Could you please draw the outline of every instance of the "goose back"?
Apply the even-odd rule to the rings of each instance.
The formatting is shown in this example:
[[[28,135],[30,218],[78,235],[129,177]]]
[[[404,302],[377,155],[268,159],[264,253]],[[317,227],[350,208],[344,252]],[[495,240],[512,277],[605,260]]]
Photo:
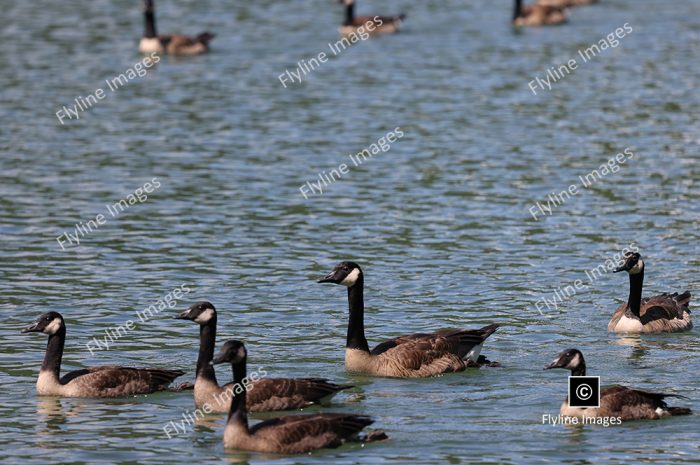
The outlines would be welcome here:
[[[679,407],[668,407],[664,399],[668,397],[679,397],[673,394],[655,393],[616,385],[601,391],[600,408],[577,408],[568,406],[568,399],[565,400],[561,407],[560,412],[562,416],[587,417],[618,417],[625,421],[649,419],[657,419],[674,415],[686,415],[691,413],[690,409]]]
[[[360,431],[374,422],[371,418],[362,415],[324,413],[322,414],[289,416],[271,419],[259,423],[250,428],[250,433],[249,437],[241,436],[235,437],[233,432],[227,436],[225,431],[224,441],[225,447],[243,448],[260,452],[274,453],[295,454],[305,453],[322,448],[337,448],[346,441],[357,437]]]

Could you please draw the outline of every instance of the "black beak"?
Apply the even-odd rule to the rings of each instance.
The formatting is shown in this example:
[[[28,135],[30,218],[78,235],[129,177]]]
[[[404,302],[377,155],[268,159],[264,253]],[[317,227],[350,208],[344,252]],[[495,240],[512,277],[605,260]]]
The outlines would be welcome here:
[[[557,360],[549,364],[544,367],[544,370],[550,369],[559,368],[559,360]]]
[[[21,330],[21,333],[37,332],[41,332],[42,331],[39,327],[39,322],[34,322],[34,323],[28,326]]]
[[[174,317],[174,319],[178,319],[189,320],[189,314],[190,310],[189,309],[181,313]]]
[[[616,273],[623,271],[627,271],[630,269],[626,264],[621,266],[620,266],[614,269],[613,272]]]
[[[221,353],[216,356],[215,356],[211,362],[211,365],[214,365],[223,363],[227,362],[226,355]]]
[[[334,270],[323,278],[317,281],[317,283],[333,283],[337,284],[339,281],[336,276],[336,271]]]

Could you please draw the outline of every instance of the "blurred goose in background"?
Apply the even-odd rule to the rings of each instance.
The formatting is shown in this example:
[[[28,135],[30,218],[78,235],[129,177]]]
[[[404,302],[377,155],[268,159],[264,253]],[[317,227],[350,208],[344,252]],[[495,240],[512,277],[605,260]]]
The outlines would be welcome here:
[[[307,407],[313,404],[323,404],[329,402],[332,397],[342,390],[354,387],[349,385],[338,385],[321,378],[264,378],[250,380],[254,388],[247,397],[247,410],[255,412],[297,409]],[[200,347],[197,362],[194,395],[196,408],[201,408],[207,405],[210,412],[228,412],[231,401],[231,393],[234,383],[230,383],[220,387],[217,381],[214,369],[211,363],[214,356],[217,319],[217,311],[210,302],[202,301],[195,304],[174,318],[193,321],[200,326]]]
[[[598,0],[538,0],[537,3],[544,6],[563,7],[573,7],[590,5],[598,3]]]
[[[286,416],[278,417],[261,422],[249,428],[246,407],[248,390],[253,393],[257,387],[249,387],[246,364],[247,352],[243,343],[236,340],[230,340],[225,343],[220,352],[213,360],[213,364],[231,363],[232,367],[235,393],[224,431],[224,447],[255,452],[287,454],[300,454],[323,448],[335,448],[350,440],[368,442],[386,439],[384,432],[373,432],[362,438],[358,436],[363,429],[374,422],[370,417],[362,415],[335,413],[326,413]]]
[[[359,33],[357,29],[361,27],[364,32],[371,34],[384,34],[397,32],[399,27],[405,18],[405,14],[400,14],[396,16],[387,16],[373,15],[355,16],[355,0],[339,0],[339,3],[345,5],[345,18],[340,30],[341,35],[349,35],[353,33]],[[371,23],[374,30],[369,31],[367,23]]]
[[[668,407],[664,399],[668,397],[683,397],[675,394],[655,393],[615,385],[600,391],[600,408],[589,408],[569,407],[569,402],[566,398],[560,408],[560,415],[565,416],[584,418],[607,417],[620,417],[622,421],[652,419],[657,419],[668,416],[687,415],[692,413],[689,408],[679,407]],[[573,348],[561,352],[554,361],[545,367],[545,369],[561,368],[570,370],[572,376],[586,376],[586,367],[583,355],[579,350]]]
[[[40,316],[33,324],[22,330],[23,333],[36,332],[41,332],[49,336],[45,357],[39,375],[36,386],[38,394],[42,395],[72,397],[116,397],[146,394],[167,389],[174,379],[184,374],[184,371],[152,368],[132,368],[117,366],[102,366],[73,371],[59,378],[62,358],[66,335],[66,326],[62,315],[56,312],[50,312]]]
[[[671,294],[667,293],[642,299],[642,292],[645,266],[640,254],[635,252],[629,252],[623,257],[624,263],[613,272],[627,271],[629,275],[630,289],[628,300],[617,309],[608,325],[609,331],[635,333],[647,333],[676,332],[690,330],[692,326],[689,307],[691,293],[687,291],[681,294],[675,293]]]
[[[514,26],[524,26],[533,27],[549,25],[558,25],[567,22],[567,15],[566,11],[563,7],[555,6],[546,6],[539,4],[535,4],[524,6],[522,4],[522,0],[515,0],[513,19]]]
[[[139,46],[140,53],[166,53],[171,55],[188,56],[201,54],[209,51],[209,42],[214,38],[214,34],[207,32],[201,33],[195,37],[191,37],[182,35],[158,35],[156,29],[155,12],[153,0],[144,0],[144,35],[141,40]]]
[[[348,287],[349,313],[349,322],[346,342],[345,363],[347,371],[379,376],[409,378],[428,377],[445,373],[462,371],[470,364],[476,364],[479,360],[479,354],[483,343],[499,326],[495,324],[487,325],[480,329],[449,329],[431,333],[420,333],[402,336],[383,342],[370,351],[364,330],[363,272],[356,263],[346,261],[338,264],[333,271],[317,282],[339,284]]]

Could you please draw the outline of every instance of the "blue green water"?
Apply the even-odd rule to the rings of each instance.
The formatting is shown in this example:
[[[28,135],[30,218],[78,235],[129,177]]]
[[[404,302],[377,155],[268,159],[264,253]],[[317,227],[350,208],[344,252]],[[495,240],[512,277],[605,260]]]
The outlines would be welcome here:
[[[285,90],[277,77],[335,42],[343,11],[333,1],[158,2],[158,22],[161,32],[217,32],[210,54],[186,60],[163,59],[158,65],[61,126],[55,111],[95,91],[142,59],[135,51],[142,27],[138,2],[39,2],[2,2],[0,64],[0,307],[5,320],[0,327],[0,441],[3,463],[262,463],[267,457],[223,450],[223,416],[213,415],[185,434],[168,439],[161,428],[194,408],[190,393],[163,393],[119,401],[37,398],[34,388],[46,337],[18,333],[43,311],[61,311],[69,328],[63,371],[99,364],[146,365],[185,369],[191,381],[198,347],[197,327],[170,317],[196,300],[209,299],[219,310],[219,342],[235,336],[248,344],[251,370],[261,367],[275,376],[321,376],[357,387],[336,397],[331,410],[371,414],[392,439],[385,443],[273,459],[275,463],[697,463],[700,441],[698,416],[610,427],[569,428],[542,424],[542,414],[556,414],[566,393],[567,373],[541,370],[564,347],[582,349],[590,371],[604,382],[684,394],[676,403],[700,409],[698,333],[623,338],[606,332],[607,321],[628,293],[626,276],[607,274],[541,315],[533,305],[577,280],[631,243],[639,247],[647,265],[645,293],[698,290],[700,199],[698,94],[700,4],[691,0],[604,0],[596,6],[574,10],[567,26],[514,32],[508,24],[511,2],[442,0],[361,2],[358,13],[408,13],[403,33],[356,44]],[[314,282],[343,258],[359,262],[365,271],[366,325],[370,345],[409,332],[500,323],[503,327],[488,340],[483,353],[503,366],[424,380],[371,379],[346,374],[342,365],[348,306],[344,289]],[[536,96],[527,85],[627,22],[633,33]],[[528,208],[565,189],[627,147],[637,155],[539,220],[533,219]],[[406,135],[317,194],[304,198],[298,188],[341,164],[398,126]],[[107,222],[63,251],[55,238],[102,213]],[[136,328],[92,356],[85,344],[132,319]],[[106,209],[156,177],[161,186],[114,217]],[[136,315],[182,285],[191,291],[144,323]],[[231,376],[226,368],[217,371],[220,381]]]

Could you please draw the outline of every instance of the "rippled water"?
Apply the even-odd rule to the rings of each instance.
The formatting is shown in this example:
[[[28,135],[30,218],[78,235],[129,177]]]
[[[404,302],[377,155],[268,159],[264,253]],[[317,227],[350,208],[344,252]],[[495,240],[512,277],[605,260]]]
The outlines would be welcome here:
[[[611,312],[627,297],[627,278],[609,274],[542,316],[533,305],[574,281],[632,242],[641,249],[647,264],[646,292],[699,290],[694,271],[700,266],[698,185],[700,4],[691,0],[605,0],[598,6],[575,10],[567,26],[514,33],[508,23],[511,2],[442,0],[361,2],[358,12],[407,12],[404,33],[361,43],[326,62],[301,84],[284,89],[276,77],[336,41],[341,8],[328,0],[300,2],[158,2],[159,29],[193,33],[206,28],[218,33],[211,54],[187,60],[167,60],[62,126],[54,113],[133,66],[140,58],[135,51],[142,24],[137,2],[2,2],[0,93],[2,108],[0,176],[2,349],[0,402],[2,463],[209,463],[268,460],[258,455],[223,451],[221,415],[208,418],[193,431],[167,440],[161,427],[194,408],[190,393],[164,393],[119,401],[36,398],[34,388],[46,338],[18,331],[45,310],[64,314],[69,332],[63,370],[108,363],[173,367],[193,371],[198,343],[196,327],[169,317],[195,300],[210,299],[220,311],[219,341],[235,336],[248,344],[251,362],[275,375],[322,376],[358,387],[337,397],[332,410],[372,414],[392,438],[388,443],[319,452],[301,458],[277,458],[274,463],[482,463],[697,462],[700,440],[698,416],[611,427],[570,428],[542,424],[542,414],[556,414],[566,391],[566,373],[541,370],[562,348],[579,347],[586,355],[590,374],[601,375],[604,384],[618,383],[685,394],[689,399],[673,401],[700,409],[698,329],[681,335],[620,338],[605,331]],[[391,335],[450,326],[475,327],[496,321],[504,326],[488,340],[483,353],[503,366],[424,380],[369,379],[345,374],[342,362],[347,313],[344,289],[314,283],[341,258],[361,262],[366,274],[366,324],[371,345]],[[618,170],[536,222],[527,211],[628,147],[637,155]],[[544,92],[533,95],[527,84],[626,23],[634,29],[630,35]],[[323,195],[301,196],[299,186],[338,166],[398,125],[406,136],[329,187]],[[181,301],[92,357],[84,344],[126,321],[182,284],[192,290]],[[156,176],[161,187],[64,251],[55,238],[102,212]]]

